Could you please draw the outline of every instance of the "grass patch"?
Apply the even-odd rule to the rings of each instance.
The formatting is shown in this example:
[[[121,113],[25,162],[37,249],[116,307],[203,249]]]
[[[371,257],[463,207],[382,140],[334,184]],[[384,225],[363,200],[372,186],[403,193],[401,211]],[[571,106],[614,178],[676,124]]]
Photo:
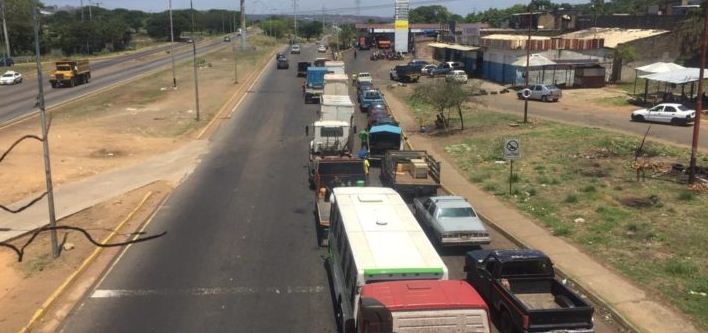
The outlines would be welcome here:
[[[609,106],[624,106],[631,105],[627,100],[627,98],[623,96],[619,96],[615,97],[606,97],[598,98],[593,100],[596,104],[600,105]]]
[[[646,181],[638,182],[631,163],[642,138],[595,129],[544,121],[527,126],[509,126],[521,120],[518,116],[471,108],[465,115],[465,128],[475,128],[454,139],[445,138],[446,151],[460,168],[471,171],[467,175],[483,189],[514,205],[520,210],[536,219],[555,235],[567,238],[603,262],[607,262],[630,279],[651,291],[656,291],[672,304],[693,318],[703,330],[708,330],[708,298],[691,294],[708,290],[708,243],[708,194],[689,191],[686,185],[666,176],[648,172]],[[524,144],[524,157],[515,163],[514,195],[508,196],[508,165],[495,163],[501,157],[501,141],[511,136],[518,137]],[[691,152],[683,148],[647,142],[643,151],[643,158],[651,158],[668,163],[686,163]],[[433,112],[418,104],[417,115]],[[707,157],[700,153],[699,161]],[[574,222],[581,217],[585,222]]]

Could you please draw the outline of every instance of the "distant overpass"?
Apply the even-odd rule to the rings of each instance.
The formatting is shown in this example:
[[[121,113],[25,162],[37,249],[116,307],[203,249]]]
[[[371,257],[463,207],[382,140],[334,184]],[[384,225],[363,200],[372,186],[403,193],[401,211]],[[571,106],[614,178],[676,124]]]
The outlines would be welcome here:
[[[363,23],[355,25],[356,29],[373,33],[394,33],[394,23],[375,23],[371,24]],[[449,24],[436,24],[438,23],[428,24],[414,23],[409,25],[410,31],[413,33],[421,33],[441,31],[449,31]],[[476,31],[478,36],[478,31],[484,28],[488,28],[488,24],[484,23],[460,23],[455,25],[455,32],[463,35],[465,32]]]

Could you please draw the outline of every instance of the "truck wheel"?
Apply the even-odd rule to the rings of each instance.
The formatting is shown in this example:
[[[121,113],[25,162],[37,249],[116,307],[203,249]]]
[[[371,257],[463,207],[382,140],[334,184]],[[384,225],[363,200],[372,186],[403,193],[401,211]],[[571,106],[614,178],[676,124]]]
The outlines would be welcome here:
[[[75,78],[72,78],[69,82],[69,87],[73,87],[76,85],[76,81]]]

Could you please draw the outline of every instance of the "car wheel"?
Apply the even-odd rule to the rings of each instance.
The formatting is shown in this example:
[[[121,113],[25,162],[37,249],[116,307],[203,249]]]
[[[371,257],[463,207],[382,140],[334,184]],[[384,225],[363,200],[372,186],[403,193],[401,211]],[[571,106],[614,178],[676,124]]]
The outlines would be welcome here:
[[[682,125],[683,123],[683,121],[681,119],[677,118],[672,118],[670,122],[673,125]]]
[[[547,96],[543,95],[545,96],[542,96],[541,100],[544,102],[547,102],[548,100]]]
[[[632,115],[631,118],[632,120],[637,122],[641,122],[645,121],[644,117],[641,115]]]

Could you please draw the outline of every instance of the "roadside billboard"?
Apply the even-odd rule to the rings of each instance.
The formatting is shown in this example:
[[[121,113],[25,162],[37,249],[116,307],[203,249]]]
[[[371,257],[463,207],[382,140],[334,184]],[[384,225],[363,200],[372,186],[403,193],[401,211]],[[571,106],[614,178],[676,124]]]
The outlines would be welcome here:
[[[407,0],[395,0],[394,27],[394,43],[395,51],[404,53],[408,53],[409,27],[409,23],[408,18],[410,2]]]

